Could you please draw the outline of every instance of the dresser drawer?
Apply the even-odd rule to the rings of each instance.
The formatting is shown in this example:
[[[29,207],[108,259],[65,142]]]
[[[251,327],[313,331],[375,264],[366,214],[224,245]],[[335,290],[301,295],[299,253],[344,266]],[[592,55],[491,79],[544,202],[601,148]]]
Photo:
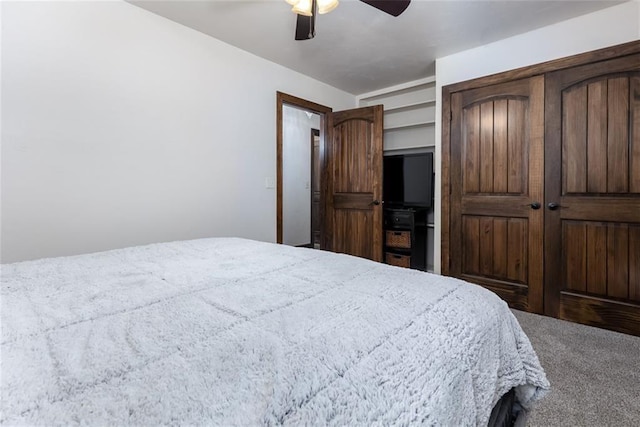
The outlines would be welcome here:
[[[386,247],[405,248],[411,248],[411,231],[404,231],[386,230]]]
[[[411,256],[407,255],[403,255],[389,252],[385,252],[385,261],[387,264],[402,267],[410,268],[411,264]]]
[[[412,211],[404,210],[389,209],[385,211],[384,222],[385,228],[413,229],[414,221],[414,215]]]

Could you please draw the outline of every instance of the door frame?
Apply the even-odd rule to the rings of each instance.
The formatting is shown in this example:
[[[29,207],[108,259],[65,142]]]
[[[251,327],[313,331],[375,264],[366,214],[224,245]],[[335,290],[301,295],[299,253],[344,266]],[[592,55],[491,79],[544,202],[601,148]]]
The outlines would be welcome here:
[[[311,219],[310,242],[311,248],[314,248],[314,230],[313,223],[314,215],[313,211],[314,197],[314,186],[316,178],[315,177],[314,170],[315,162],[321,160],[315,156],[315,139],[316,137],[320,138],[320,130],[318,129],[312,128],[310,132],[311,156],[311,169],[310,192]],[[322,204],[324,201],[321,195],[318,203],[320,207],[318,214],[319,216],[324,209]],[[322,193],[322,177],[320,177],[320,193]],[[319,217],[318,221],[322,230],[322,224]],[[321,231],[321,242],[322,240],[322,231]],[[322,170],[320,170],[320,174],[322,174]]]
[[[326,182],[326,157],[325,159],[327,129],[328,123],[326,115],[332,112],[332,108],[285,93],[278,91],[276,93],[276,206],[276,242],[282,244],[283,242],[283,135],[283,109],[284,105],[288,105],[305,110],[310,111],[320,116],[320,152],[321,184]],[[321,234],[324,234],[324,214],[323,203],[325,199],[325,186],[321,185],[320,220],[321,228]],[[321,243],[325,240],[321,238]]]

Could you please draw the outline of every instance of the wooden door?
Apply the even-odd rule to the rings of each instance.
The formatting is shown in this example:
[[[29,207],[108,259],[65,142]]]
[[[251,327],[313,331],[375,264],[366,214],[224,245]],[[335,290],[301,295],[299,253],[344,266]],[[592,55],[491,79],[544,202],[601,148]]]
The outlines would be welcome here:
[[[572,68],[548,74],[546,89],[546,230],[545,313],[552,316],[633,334],[640,335],[640,54]]]
[[[542,75],[531,78],[451,94],[450,162],[450,200],[448,264],[445,273],[485,286],[495,292],[515,308],[541,313],[543,309],[543,244],[544,210],[540,207],[543,201],[544,81]]]
[[[326,247],[335,252],[345,253],[378,261],[383,260],[382,209],[383,113],[383,106],[374,106],[328,114],[328,126],[330,134],[326,160],[327,169],[326,214]]]

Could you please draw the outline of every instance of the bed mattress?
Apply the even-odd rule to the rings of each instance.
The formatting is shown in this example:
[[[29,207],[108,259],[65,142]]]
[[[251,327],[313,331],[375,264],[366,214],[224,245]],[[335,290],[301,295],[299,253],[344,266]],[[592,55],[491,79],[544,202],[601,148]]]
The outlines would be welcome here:
[[[531,408],[550,388],[532,346],[506,304],[490,291],[460,280],[377,263],[346,255],[233,238],[196,240],[149,245],[78,256],[55,258],[3,265],[1,277],[1,372],[2,424],[162,425],[166,424],[219,425],[341,425],[368,424],[486,425],[494,404],[513,387],[522,407]]]

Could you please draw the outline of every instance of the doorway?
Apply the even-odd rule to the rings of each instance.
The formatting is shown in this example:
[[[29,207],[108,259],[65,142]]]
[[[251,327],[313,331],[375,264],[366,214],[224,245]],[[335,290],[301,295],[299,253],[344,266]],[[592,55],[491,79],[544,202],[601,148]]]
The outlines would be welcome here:
[[[323,242],[324,204],[322,185],[324,181],[325,165],[324,159],[325,153],[326,115],[332,112],[331,108],[277,91],[277,204],[276,225],[277,243],[295,246],[305,246],[319,249],[325,247]]]
[[[276,231],[278,243],[284,243],[286,193],[284,186],[284,171],[287,167],[284,152],[284,107],[292,107],[318,114],[320,118],[318,147],[319,169],[319,220],[320,249],[349,254],[382,262],[383,233],[382,228],[382,163],[383,141],[383,105],[378,105],[334,112],[330,108],[277,91],[277,140]]]

